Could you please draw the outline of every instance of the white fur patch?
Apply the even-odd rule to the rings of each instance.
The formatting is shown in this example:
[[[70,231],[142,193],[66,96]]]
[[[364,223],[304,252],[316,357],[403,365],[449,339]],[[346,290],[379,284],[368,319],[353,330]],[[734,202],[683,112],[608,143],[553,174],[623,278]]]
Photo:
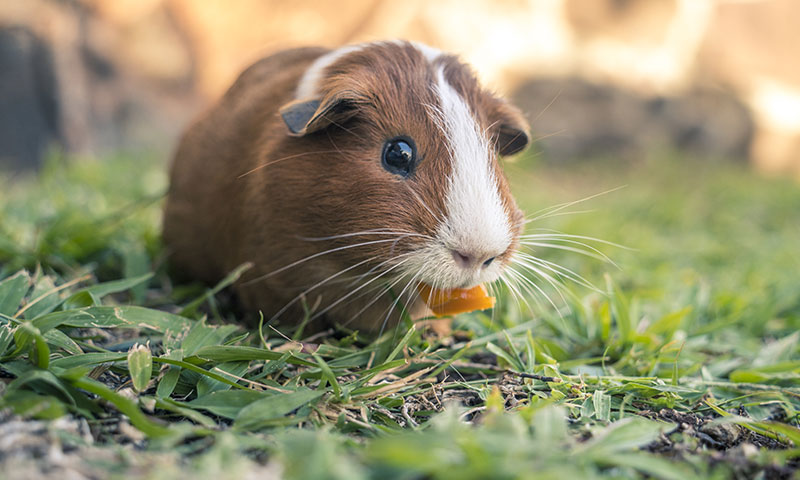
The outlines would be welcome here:
[[[333,64],[338,60],[348,54],[361,50],[364,45],[352,45],[350,46],[345,46],[327,53],[321,56],[315,60],[302,76],[295,93],[295,98],[299,100],[311,99],[316,97],[320,81],[323,77],[324,70]]]
[[[447,212],[437,232],[437,237],[448,249],[458,251],[482,259],[487,259],[504,253],[511,244],[513,237],[508,217],[503,205],[498,183],[492,164],[492,151],[488,140],[475,121],[467,104],[446,80],[442,66],[437,73],[437,84],[435,88],[440,100],[439,111],[434,114],[435,120],[446,137],[453,167],[447,188],[446,204]],[[452,259],[448,259],[454,268],[441,281],[448,284],[463,285],[479,283],[495,279],[500,271],[499,261],[486,268],[478,267],[470,270],[457,267]],[[443,253],[436,255],[440,261],[446,257]]]
[[[443,54],[443,52],[433,47],[417,42],[410,42],[412,46],[413,46],[424,55],[428,62],[432,63],[439,57]]]
[[[319,84],[323,76],[325,69],[332,65],[338,60],[347,55],[354,52],[359,51],[372,45],[379,45],[386,42],[373,42],[354,45],[345,46],[327,53],[316,59],[306,71],[300,81],[295,93],[295,98],[301,100],[315,98],[317,95]],[[437,58],[443,54],[440,50],[418,42],[398,41],[390,42],[401,46],[408,43],[418,50],[426,59],[430,63],[434,62]]]

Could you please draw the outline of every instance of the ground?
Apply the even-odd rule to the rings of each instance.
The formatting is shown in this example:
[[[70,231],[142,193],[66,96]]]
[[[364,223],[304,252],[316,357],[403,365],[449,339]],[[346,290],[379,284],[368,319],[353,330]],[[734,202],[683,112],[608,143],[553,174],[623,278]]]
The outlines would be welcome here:
[[[800,186],[788,181],[756,177],[743,166],[659,154],[627,166],[605,162],[552,166],[532,154],[506,166],[520,204],[530,215],[526,249],[533,255],[563,267],[519,270],[535,284],[520,279],[513,289],[499,286],[495,311],[457,316],[447,334],[406,325],[375,339],[341,328],[308,337],[288,329],[248,328],[226,289],[238,271],[215,288],[171,283],[159,239],[159,213],[166,185],[163,166],[142,158],[52,161],[37,178],[5,183],[0,209],[0,465],[15,478],[155,478],[239,476],[257,478],[799,478],[800,459],[800,211]]]

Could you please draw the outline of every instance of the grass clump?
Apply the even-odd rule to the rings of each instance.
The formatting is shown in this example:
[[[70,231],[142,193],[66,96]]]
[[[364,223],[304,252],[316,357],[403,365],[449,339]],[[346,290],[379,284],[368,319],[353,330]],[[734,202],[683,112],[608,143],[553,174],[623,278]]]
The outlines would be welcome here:
[[[162,165],[131,159],[101,162],[51,163],[39,177],[10,186],[0,201],[0,425],[6,437],[31,440],[8,443],[0,459],[5,471],[52,473],[66,468],[98,476],[163,478],[258,474],[299,478],[726,478],[789,478],[797,473],[800,444],[800,187],[789,182],[757,178],[737,167],[663,160],[609,173],[590,165],[558,169],[512,164],[507,168],[521,205],[530,212],[628,185],[531,222],[528,233],[580,235],[630,247],[625,249],[588,239],[589,252],[610,256],[619,268],[563,249],[531,244],[532,254],[570,269],[558,291],[536,277],[553,304],[535,290],[521,298],[501,289],[496,310],[457,317],[451,336],[435,336],[421,328],[388,332],[377,340],[341,333],[295,340],[270,328],[247,330],[225,304],[224,289],[241,272],[234,272],[216,288],[172,285],[165,273],[159,238],[160,200],[166,185]],[[567,237],[549,237],[550,243],[568,247]],[[59,460],[39,452],[61,451]]]

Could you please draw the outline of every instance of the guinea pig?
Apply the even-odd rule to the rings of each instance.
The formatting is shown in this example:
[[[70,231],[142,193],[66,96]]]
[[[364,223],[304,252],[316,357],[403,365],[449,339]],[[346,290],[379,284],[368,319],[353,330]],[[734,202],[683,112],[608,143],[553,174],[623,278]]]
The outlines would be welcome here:
[[[372,332],[397,322],[401,312],[425,312],[416,287],[423,283],[437,289],[464,288],[498,280],[517,248],[525,219],[511,194],[498,158],[522,151],[529,143],[528,126],[519,110],[481,86],[470,68],[454,56],[421,44],[393,40],[334,48],[302,48],[282,51],[258,61],[243,72],[220,101],[185,131],[171,166],[171,183],[164,214],[163,236],[173,270],[184,277],[215,283],[245,261],[254,265],[233,287],[245,310],[261,311],[267,319],[297,323],[308,314],[317,328],[334,324]]]

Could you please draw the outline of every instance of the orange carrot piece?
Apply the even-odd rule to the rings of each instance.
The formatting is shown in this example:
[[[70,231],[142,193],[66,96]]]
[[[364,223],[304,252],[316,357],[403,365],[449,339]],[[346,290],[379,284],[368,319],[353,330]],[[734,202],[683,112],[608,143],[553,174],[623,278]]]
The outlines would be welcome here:
[[[495,298],[488,296],[488,292],[482,284],[469,289],[434,289],[426,284],[419,284],[417,288],[425,302],[437,317],[452,315],[491,308],[495,305]]]

